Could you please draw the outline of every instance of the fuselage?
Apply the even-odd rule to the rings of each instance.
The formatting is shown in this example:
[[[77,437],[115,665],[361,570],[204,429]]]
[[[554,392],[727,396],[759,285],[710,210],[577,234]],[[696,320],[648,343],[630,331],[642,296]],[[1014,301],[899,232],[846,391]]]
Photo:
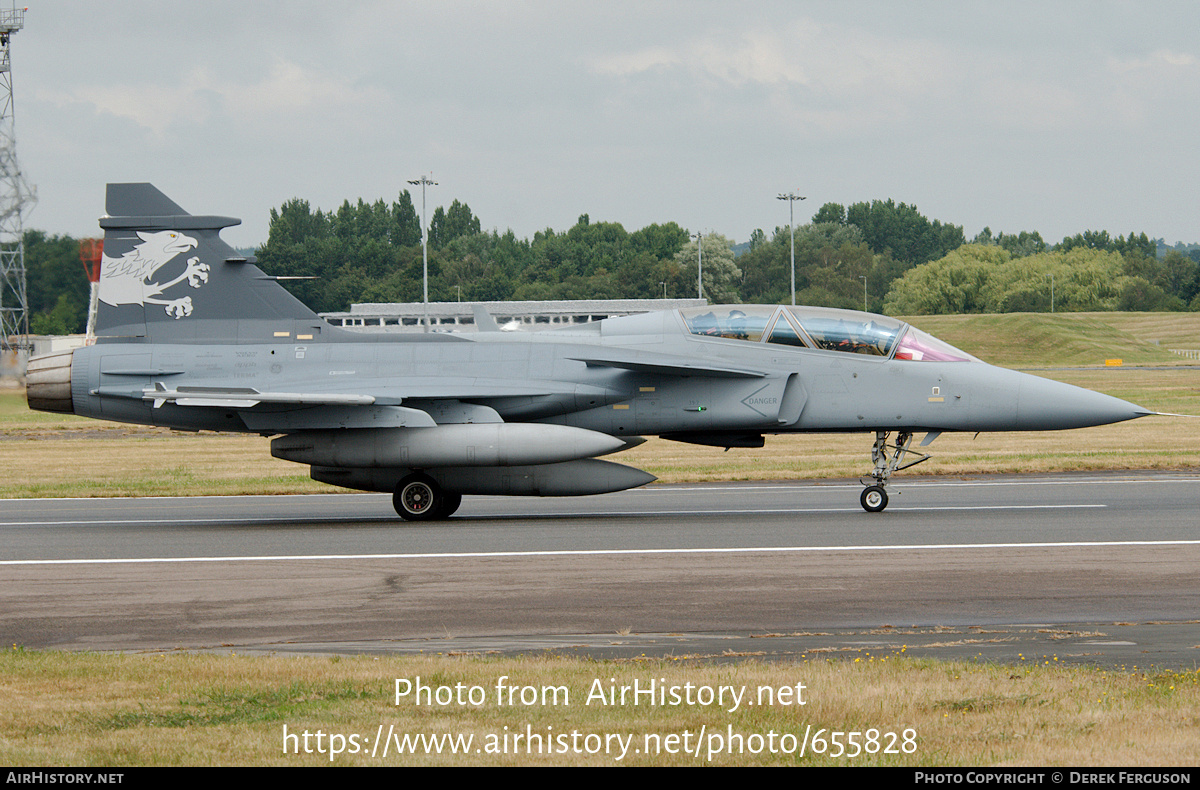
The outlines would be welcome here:
[[[872,431],[1000,431],[1068,429],[1132,419],[1148,412],[1125,401],[1046,379],[989,365],[893,319],[854,311],[738,305],[702,309],[723,316],[757,310],[757,326],[707,329],[689,311],[671,311],[609,319],[568,329],[531,333],[488,332],[440,337],[338,333],[337,341],[274,343],[103,343],[75,351],[71,364],[71,410],[84,416],[182,429],[277,433],[328,427],[405,427],[393,413],[400,406],[422,410],[481,407],[491,409],[505,422],[559,423],[617,436],[668,435],[721,438],[723,434]],[[365,396],[372,404],[258,402],[249,408],[230,392]],[[864,343],[816,338],[803,327],[814,316],[823,322],[838,321],[846,338],[869,325],[886,339],[864,353]],[[155,402],[155,388],[215,394],[201,409],[182,400]]]

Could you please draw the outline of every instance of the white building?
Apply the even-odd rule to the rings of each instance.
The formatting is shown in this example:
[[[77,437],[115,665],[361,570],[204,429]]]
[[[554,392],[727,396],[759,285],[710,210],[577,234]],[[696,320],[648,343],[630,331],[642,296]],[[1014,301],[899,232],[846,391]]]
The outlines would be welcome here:
[[[449,302],[431,302],[428,306],[429,325],[434,331],[476,332],[474,312],[476,306],[482,306],[502,329],[532,331],[567,325],[580,324],[616,316],[707,305],[704,299],[619,299],[611,300]],[[392,332],[421,331],[425,307],[422,303],[370,303],[352,305],[350,312],[335,312],[319,314],[330,324],[354,330]]]

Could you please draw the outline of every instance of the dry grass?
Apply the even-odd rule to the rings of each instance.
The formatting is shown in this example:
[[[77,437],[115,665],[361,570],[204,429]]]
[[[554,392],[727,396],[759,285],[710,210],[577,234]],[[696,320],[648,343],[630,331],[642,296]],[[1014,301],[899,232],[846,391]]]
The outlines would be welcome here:
[[[328,492],[332,489],[309,479],[306,468],[270,456],[268,440],[258,436],[176,433],[161,429],[134,429],[122,427],[68,429],[50,434],[12,434],[0,437],[0,462],[8,472],[0,484],[0,497],[110,496],[146,496]]]
[[[0,391],[0,462],[8,474],[0,482],[0,497],[301,493],[336,490],[310,480],[305,467],[271,458],[264,438],[241,435],[187,434],[28,411],[20,391]],[[1200,373],[1166,348],[1200,348],[1200,313],[1061,313],[916,317],[913,323],[987,360],[1011,367],[1060,366],[1038,374],[1119,397],[1161,412],[1200,414]],[[1195,450],[1200,444],[1200,419],[1153,417],[1128,423],[1078,431],[1022,434],[943,435],[930,448],[935,458],[914,470],[924,474],[1125,469],[1195,469]],[[665,482],[857,477],[869,471],[870,434],[773,436],[762,450],[721,450],[654,439],[613,459],[646,469]],[[1100,370],[1062,367],[1102,365],[1105,358],[1124,358],[1127,367]]]
[[[1200,673],[1114,673],[1059,665],[1051,656],[1014,667],[912,660],[898,654],[832,660],[817,655],[799,663],[671,661],[595,662],[569,658],[389,657],[384,659],[34,653],[13,649],[0,656],[0,762],[12,765],[328,765],[329,754],[284,754],[283,731],[352,735],[374,739],[378,726],[405,733],[474,735],[476,748],[487,737],[514,733],[632,735],[639,748],[648,736],[691,733],[693,747],[702,728],[701,754],[629,754],[622,762],[607,754],[512,754],[480,754],[389,757],[342,753],[331,761],[340,765],[709,765],[707,750],[731,730],[744,736],[825,731],[826,753],[786,754],[718,754],[712,765],[1099,765],[1148,766],[1191,765],[1200,749]],[[794,688],[802,682],[805,705],[745,705],[734,711],[697,705],[649,706],[584,704],[596,680],[607,689],[612,678],[619,685],[633,682],[745,687],[752,697],[760,686]],[[482,706],[394,704],[394,680],[419,677],[428,685],[481,686],[488,697]],[[497,706],[494,687],[504,675],[510,684],[567,686],[569,705]],[[833,757],[832,731],[897,731],[897,753]],[[909,754],[899,750],[908,727],[917,733]]]
[[[1152,365],[1188,364],[1189,360],[1169,352],[1171,348],[1200,349],[1200,313],[1069,313],[1043,314],[1013,313],[997,315],[914,316],[905,319],[920,328],[993,364],[1009,367],[1040,365],[1103,365],[1106,359],[1121,358],[1125,364]]]
[[[1195,349],[1200,348],[1200,313],[1131,313],[1111,313],[1107,319],[1110,325],[1140,339],[1157,344],[1165,348],[1176,348]]]
[[[29,412],[19,392],[0,393],[0,464],[9,472],[0,483],[0,498],[58,496],[123,496],[308,493],[338,490],[310,480],[305,467],[270,457],[268,440],[258,436],[178,433],[161,429],[105,423],[78,417]],[[1196,448],[1200,446],[1200,419],[1152,417],[1121,424],[1067,432],[964,434],[944,434],[929,449],[935,457],[915,469],[922,474],[963,474],[1138,469],[1189,469],[1197,467]],[[869,471],[870,433],[840,435],[798,435],[769,437],[763,449],[718,449],[655,439],[611,459],[645,469],[667,483],[730,480],[762,480],[859,477]],[[1093,370],[1065,369],[1038,371],[1046,376],[1123,398],[1157,411],[1200,414],[1200,370],[1192,368],[1121,368]]]

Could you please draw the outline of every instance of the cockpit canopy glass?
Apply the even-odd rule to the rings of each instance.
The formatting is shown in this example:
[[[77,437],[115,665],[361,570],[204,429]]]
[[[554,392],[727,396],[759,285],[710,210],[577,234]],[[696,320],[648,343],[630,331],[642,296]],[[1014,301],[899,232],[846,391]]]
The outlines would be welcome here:
[[[694,335],[776,344],[874,356],[909,361],[978,361],[976,358],[896,319],[858,311],[813,307],[777,307],[757,305],[735,305],[692,308],[679,311],[689,330]]]
[[[815,347],[819,349],[888,357],[896,338],[904,327],[903,323],[886,317],[852,311],[804,307],[787,307],[786,312],[796,319]]]
[[[777,308],[769,306],[748,305],[693,308],[681,311],[690,331],[694,334],[703,336],[755,341],[760,340],[772,315],[776,312]]]

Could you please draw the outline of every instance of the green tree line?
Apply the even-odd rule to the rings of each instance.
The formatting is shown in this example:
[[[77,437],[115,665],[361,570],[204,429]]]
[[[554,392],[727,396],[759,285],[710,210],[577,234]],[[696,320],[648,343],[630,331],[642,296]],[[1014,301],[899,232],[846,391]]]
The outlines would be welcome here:
[[[1169,249],[1161,258],[1156,255],[1157,246],[1143,234],[1108,239],[1106,233],[1091,233],[1069,238],[1053,249],[1044,249],[1021,255],[998,243],[977,242],[963,245],[937,260],[912,268],[893,284],[884,302],[884,311],[894,314],[983,313],[1065,311],[1200,311],[1200,266],[1197,259]]]
[[[430,300],[462,301],[690,297],[697,295],[697,258],[703,252],[704,296],[714,302],[787,303],[791,300],[792,252],[794,239],[796,302],[802,304],[863,309],[894,314],[1035,311],[1049,310],[1052,287],[1056,310],[1200,310],[1200,248],[1178,247],[1159,258],[1156,243],[1144,233],[1113,237],[1103,231],[1086,231],[1049,246],[1037,231],[993,234],[989,227],[968,242],[961,226],[928,219],[915,206],[888,199],[851,204],[825,203],[806,225],[753,231],[746,251],[735,257],[731,240],[712,232],[700,238],[676,222],[655,223],[629,233],[619,222],[594,222],[585,213],[566,231],[547,228],[521,240],[511,231],[486,230],[467,204],[456,200],[431,212],[428,230]],[[346,311],[352,303],[421,301],[422,295],[421,222],[408,189],[391,202],[344,201],[336,210],[322,211],[299,197],[271,210],[268,240],[256,250],[260,265],[268,274],[307,278],[283,281],[296,296],[318,312]],[[78,239],[28,230],[25,239],[31,330],[42,335],[81,332],[86,321],[88,285],[78,254]]]

